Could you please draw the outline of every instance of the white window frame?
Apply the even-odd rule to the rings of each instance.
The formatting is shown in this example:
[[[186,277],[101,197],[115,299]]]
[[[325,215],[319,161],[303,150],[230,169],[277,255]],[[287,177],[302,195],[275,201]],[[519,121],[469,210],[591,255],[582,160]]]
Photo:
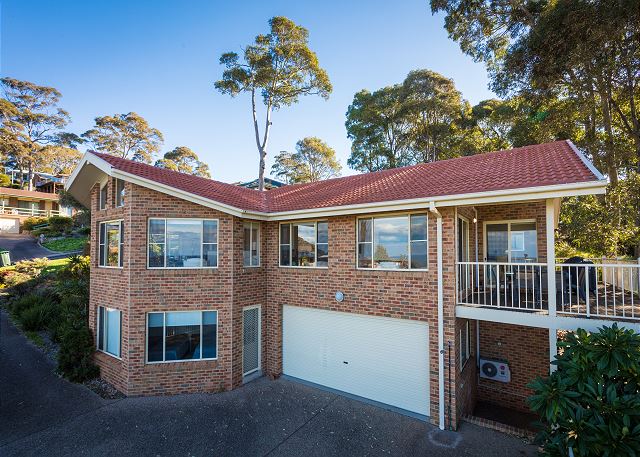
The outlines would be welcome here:
[[[125,204],[125,181],[118,178],[116,178],[115,181],[115,206],[118,207],[123,207]],[[122,184],[122,196],[121,194],[118,190],[120,183]]]
[[[460,371],[463,371],[467,363],[471,357],[470,334],[471,336],[470,327],[470,321],[466,319],[464,329],[460,329],[459,334],[459,340],[460,342],[459,347],[460,367]],[[465,344],[463,346],[463,331],[466,336]]]
[[[318,254],[317,246],[318,244],[318,223],[327,223],[327,228],[330,221],[323,219],[310,221],[308,220],[298,220],[281,222],[278,227],[278,266],[281,268],[290,268],[313,269],[328,269],[329,258],[327,262],[327,266],[317,266]],[[314,262],[312,266],[290,265],[281,265],[281,249],[282,243],[281,237],[282,233],[281,230],[282,225],[289,225],[289,255],[290,263],[292,263],[292,228],[294,224],[309,224],[314,223],[315,236],[314,253]],[[328,239],[326,243],[320,243],[323,244],[327,244],[328,249],[330,244]]]
[[[219,265],[220,255],[219,247],[220,245],[219,233],[220,225],[219,219],[211,218],[178,218],[148,217],[147,222],[146,265],[149,270],[179,270],[202,269],[217,269]],[[200,253],[200,259],[202,263],[204,254],[203,245],[206,244],[216,244],[216,266],[204,266],[182,267],[168,267],[167,264],[167,220],[193,221],[197,221],[201,222]],[[149,261],[149,248],[150,244],[162,244],[164,247],[164,266],[160,267],[150,266]],[[151,243],[150,232],[150,225],[152,220],[164,220],[164,243]],[[216,221],[216,243],[203,243],[204,233],[204,221]]]
[[[194,310],[183,310],[153,311],[147,312],[145,318],[145,364],[163,364],[172,363],[195,362],[218,360],[219,352],[219,336],[220,332],[219,325],[219,311],[216,309]],[[203,329],[203,312],[216,312],[216,358],[210,358],[189,359],[181,360],[164,360],[166,357],[166,314],[174,312],[196,312],[200,314],[200,332],[201,344],[200,355],[204,352],[202,347]],[[149,322],[149,314],[158,314],[161,313],[163,316],[163,350],[163,361],[148,361],[148,355]]]
[[[107,209],[108,191],[107,184],[109,183],[106,183],[100,186],[99,195],[99,210],[102,211]],[[103,189],[105,190],[106,194],[103,200]]]
[[[405,272],[428,271],[429,267],[429,213],[420,211],[412,211],[414,212],[391,213],[387,213],[383,215],[373,215],[356,217],[356,236],[355,265],[357,270],[370,271],[382,271]],[[363,241],[362,243],[370,243],[372,247],[372,257],[371,261],[373,266],[373,258],[375,251],[375,226],[374,219],[380,219],[398,217],[407,217],[408,221],[408,262],[409,268],[404,269],[365,267],[359,267],[359,245],[361,244],[359,237],[359,224],[360,220],[371,220],[371,227],[372,235],[371,242]],[[411,242],[426,242],[427,246],[427,268],[411,268]],[[426,216],[427,234],[425,240],[411,240],[411,221],[410,219],[412,215],[422,215]]]
[[[261,263],[261,248],[260,244],[261,240],[261,226],[260,222],[250,221],[245,221],[243,224],[243,236],[244,234],[244,230],[248,225],[250,233],[249,248],[249,262],[248,266],[245,262],[244,253],[244,238],[243,241],[243,267],[248,268],[260,267]],[[253,229],[256,225],[258,234],[257,237],[257,264],[252,264],[253,260],[251,254],[251,246],[253,242]]]
[[[99,304],[97,311],[96,346],[96,350],[107,355],[115,358],[122,361],[121,355],[122,351],[122,311],[118,309],[107,307]],[[100,308],[103,308],[105,316],[108,311],[117,311],[119,316],[120,338],[119,350],[120,354],[116,355],[111,353],[106,350],[107,346],[108,332],[104,332],[103,323],[100,318]],[[100,335],[103,339],[103,347],[106,349],[100,349],[99,345]]]
[[[509,220],[498,220],[484,221],[483,226],[483,253],[485,262],[488,256],[488,238],[487,225],[507,225],[507,242],[508,248],[507,263],[512,263],[512,252],[522,252],[517,250],[512,250],[511,237],[512,232],[511,228],[512,224],[529,223],[535,224],[536,228],[536,248],[538,260],[540,256],[538,235],[539,236],[537,219],[511,219]]]
[[[98,257],[97,259],[99,268],[112,269],[122,269],[124,266],[122,260],[122,251],[124,246],[123,233],[123,229],[124,219],[116,219],[114,220],[100,221],[98,224]],[[119,232],[118,255],[118,266],[102,265],[100,263],[100,255],[102,250],[106,249],[107,245],[106,240],[101,240],[102,230],[102,225],[107,224],[111,224],[114,223],[119,223]],[[107,258],[107,253],[105,250],[104,255],[105,263]],[[106,237],[106,231],[105,234]]]

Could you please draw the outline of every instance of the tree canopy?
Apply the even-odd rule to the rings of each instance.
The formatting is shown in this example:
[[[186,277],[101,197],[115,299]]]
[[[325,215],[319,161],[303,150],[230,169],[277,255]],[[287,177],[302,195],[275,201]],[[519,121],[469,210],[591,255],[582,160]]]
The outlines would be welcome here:
[[[307,137],[297,142],[295,154],[284,151],[277,155],[271,173],[278,178],[283,180],[287,183],[300,183],[313,182],[339,176],[341,168],[339,161],[337,160],[335,150],[330,147],[323,141],[316,137]]]
[[[163,136],[160,131],[150,126],[144,118],[134,112],[130,112],[126,114],[116,114],[112,116],[95,117],[95,126],[82,135],[97,151],[112,154],[124,158],[147,163],[152,163],[163,142]]]
[[[264,179],[265,161],[272,122],[272,111],[296,103],[302,95],[319,95],[326,99],[333,90],[326,71],[320,67],[317,55],[308,47],[308,31],[285,17],[274,17],[269,20],[270,33],[257,35],[253,43],[244,48],[242,60],[236,52],[226,52],[220,58],[220,64],[225,67],[222,78],[215,83],[215,88],[222,93],[234,97],[242,93],[250,94],[254,133],[259,156],[259,190],[264,190]],[[256,96],[261,96],[265,107],[264,127],[260,133],[256,102]]]
[[[155,166],[161,168],[177,171],[207,178],[211,177],[208,165],[200,160],[197,154],[189,148],[185,146],[179,146],[164,154],[163,158],[156,161]]]

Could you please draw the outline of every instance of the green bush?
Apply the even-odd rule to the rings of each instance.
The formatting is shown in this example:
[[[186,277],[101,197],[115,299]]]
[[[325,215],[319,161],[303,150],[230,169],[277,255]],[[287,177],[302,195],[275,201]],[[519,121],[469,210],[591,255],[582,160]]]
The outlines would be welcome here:
[[[9,310],[14,316],[19,317],[26,309],[35,308],[42,300],[42,296],[35,294],[26,294],[28,295],[23,295],[13,300],[9,305]]]
[[[55,315],[55,306],[50,301],[44,300],[39,303],[35,306],[24,309],[19,316],[19,320],[24,330],[29,331],[33,331],[44,330],[50,323],[51,317]]]
[[[561,353],[556,359],[557,370],[546,378],[538,378],[529,385],[536,393],[528,400],[532,410],[540,416],[543,422],[538,439],[546,456],[567,456],[571,447],[574,457],[607,456],[631,456],[640,454],[640,335],[631,330],[619,328],[616,323],[611,327],[602,327],[598,332],[590,333],[580,329],[573,333],[568,333],[564,341],[560,342]]]
[[[99,369],[93,362],[93,356],[95,349],[93,338],[89,329],[84,322],[79,322],[72,317],[67,319],[63,322],[59,331],[59,336],[60,346],[58,354],[58,372],[71,381],[76,382],[82,382],[99,376]]]
[[[49,264],[49,260],[46,258],[35,258],[33,259],[23,260],[15,263],[15,272],[22,273],[34,277],[39,276],[42,272]]]
[[[39,225],[48,223],[48,218],[44,217],[37,217],[33,216],[35,217],[30,217],[26,219],[25,220],[22,224],[22,228],[25,230],[31,231],[35,225]]]
[[[61,216],[52,216],[48,218],[48,222],[50,227],[51,232],[58,233],[69,233],[73,226],[73,220],[71,217]]]

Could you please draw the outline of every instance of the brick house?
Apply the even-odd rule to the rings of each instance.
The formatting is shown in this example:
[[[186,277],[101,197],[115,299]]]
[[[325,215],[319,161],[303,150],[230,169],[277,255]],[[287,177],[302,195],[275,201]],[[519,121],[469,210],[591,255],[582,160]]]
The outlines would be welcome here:
[[[626,290],[610,276],[613,266],[556,262],[553,246],[561,197],[604,193],[607,182],[569,141],[558,142],[312,183],[287,186],[263,192],[178,173],[98,153],[86,153],[66,185],[71,194],[92,208],[90,322],[96,338],[96,359],[103,377],[129,396],[222,391],[236,388],[257,376],[285,376],[340,391],[421,417],[443,427],[470,413],[478,399],[526,411],[527,383],[538,375],[547,375],[556,347],[558,329],[595,328],[614,319],[636,328],[629,316],[637,312],[637,267],[617,266],[629,279]]]

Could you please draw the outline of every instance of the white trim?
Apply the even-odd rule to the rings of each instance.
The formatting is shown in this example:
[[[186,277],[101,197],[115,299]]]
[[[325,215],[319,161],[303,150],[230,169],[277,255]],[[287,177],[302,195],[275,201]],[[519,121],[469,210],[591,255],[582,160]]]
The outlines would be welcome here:
[[[244,377],[261,370],[262,368],[262,314],[261,305],[257,304],[243,307],[242,312],[243,319],[242,326],[243,333],[241,334],[244,342],[244,325],[245,311],[254,309],[258,309],[258,367],[247,372],[244,372],[244,365],[242,368],[242,376]],[[244,363],[244,344],[242,358]]]
[[[211,361],[218,360],[219,350],[219,320],[219,310],[215,309],[195,310],[183,310],[153,311],[147,311],[145,314],[145,364],[151,365],[173,363],[192,362]],[[170,360],[165,360],[166,356],[166,313],[174,313],[177,312],[185,312],[200,313],[200,354],[201,358],[196,359]],[[148,361],[148,344],[149,324],[148,322],[149,314],[163,314],[163,324],[162,328],[163,336],[163,340],[162,361]],[[202,355],[204,351],[203,340],[203,312],[216,312],[216,358],[202,358]]]
[[[330,216],[421,209],[426,207],[432,202],[437,202],[439,206],[466,206],[507,202],[533,200],[581,195],[604,194],[608,183],[604,178],[599,180],[546,186],[541,186],[453,195],[444,195],[421,198],[378,202],[279,212],[269,212],[245,210],[200,196],[126,172],[115,169],[104,160],[87,151],[64,186],[68,190],[85,164],[90,163],[108,175],[207,207],[240,217],[261,220],[272,220],[281,221],[305,218],[325,218]]]
[[[196,218],[158,217],[147,217],[146,266],[147,270],[187,270],[210,269],[217,269],[219,264],[219,233],[220,223],[218,218]],[[172,220],[184,220],[201,222],[200,245],[200,260],[202,264],[204,261],[204,254],[203,247],[205,244],[212,245],[216,245],[216,266],[171,267],[167,267],[167,256],[168,252],[167,247],[167,222]],[[163,245],[164,255],[164,267],[151,267],[149,264],[149,246],[152,244],[159,245]],[[164,243],[151,243],[150,238],[150,224],[151,220],[164,220]],[[216,221],[216,243],[204,243],[204,221]]]
[[[105,269],[123,269],[125,265],[121,265],[122,255],[122,249],[124,244],[123,235],[123,230],[124,218],[109,220],[102,221],[98,221],[98,255],[97,262],[98,268]],[[101,265],[100,262],[101,246],[104,246],[106,250],[107,243],[105,239],[104,244],[100,242],[102,232],[101,227],[104,224],[108,224],[119,222],[118,223],[119,238],[118,243],[118,266],[106,265]],[[104,252],[104,258],[106,264],[107,256],[107,252]],[[105,230],[105,238],[106,236],[106,228]]]
[[[565,140],[570,147],[574,152],[581,160],[588,169],[595,175],[598,180],[606,180],[602,173],[597,169],[575,145],[571,140]]]

